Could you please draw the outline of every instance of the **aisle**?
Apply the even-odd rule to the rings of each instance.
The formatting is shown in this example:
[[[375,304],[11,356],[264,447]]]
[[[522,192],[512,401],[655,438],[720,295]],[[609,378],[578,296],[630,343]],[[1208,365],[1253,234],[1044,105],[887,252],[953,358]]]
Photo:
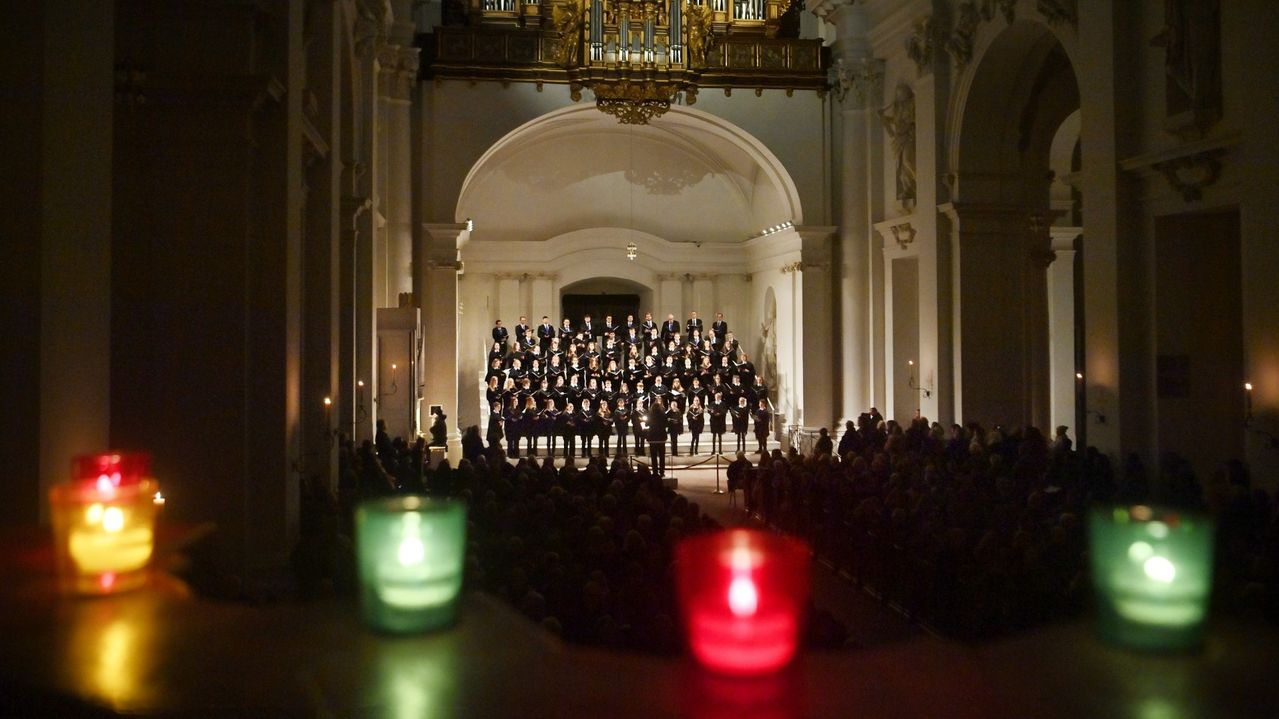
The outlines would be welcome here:
[[[815,562],[813,572],[813,589],[815,605],[833,614],[847,626],[850,636],[850,647],[873,647],[928,636],[925,632],[895,612],[887,608],[821,563]],[[730,507],[728,494],[715,495],[716,475],[714,467],[707,468],[703,466],[695,469],[674,468],[679,492],[699,505],[701,510],[725,526],[758,525],[744,512],[742,492],[738,492],[736,508]],[[721,466],[719,486],[726,487],[724,471]]]

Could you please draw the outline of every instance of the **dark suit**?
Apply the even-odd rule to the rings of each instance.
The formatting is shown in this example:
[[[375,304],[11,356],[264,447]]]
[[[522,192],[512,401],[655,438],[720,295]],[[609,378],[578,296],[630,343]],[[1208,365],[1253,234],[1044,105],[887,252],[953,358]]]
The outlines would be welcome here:
[[[674,320],[664,321],[662,325],[661,334],[663,344],[669,341],[670,338],[680,333],[680,327],[678,322]]]
[[[691,336],[695,330],[699,332],[703,332],[703,321],[700,319],[689,319],[686,323],[686,333]]]
[[[647,426],[646,438],[649,446],[651,466],[658,476],[664,476],[666,469],[666,459],[665,444],[667,432],[667,416],[663,407],[655,401],[649,406],[646,418]]]
[[[537,337],[543,349],[549,348],[551,341],[556,335],[556,330],[554,326],[547,324],[538,325],[537,332]]]
[[[500,342],[504,347],[508,344],[509,332],[505,327],[498,326],[494,326],[492,330],[492,337],[495,342]]]
[[[728,326],[726,321],[718,321],[718,320],[712,323],[712,332],[717,339],[717,343],[723,342],[728,330]]]

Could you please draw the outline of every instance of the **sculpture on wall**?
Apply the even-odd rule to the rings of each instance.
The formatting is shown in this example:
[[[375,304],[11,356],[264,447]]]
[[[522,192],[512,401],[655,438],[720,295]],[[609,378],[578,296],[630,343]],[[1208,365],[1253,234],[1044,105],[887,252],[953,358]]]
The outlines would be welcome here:
[[[707,55],[713,43],[712,26],[713,13],[707,5],[690,2],[687,8],[687,36],[688,66],[693,69],[706,66]]]
[[[777,384],[778,367],[777,362],[777,341],[775,333],[777,310],[775,293],[771,287],[766,291],[764,303],[764,320],[761,324],[761,340],[763,347],[762,375],[766,381],[774,386],[775,397],[781,398],[780,388]]]
[[[890,136],[896,161],[896,199],[905,206],[913,205],[916,195],[915,131],[915,96],[910,86],[903,82],[899,82],[896,89],[893,103],[879,112],[885,130]]]
[[[977,6],[971,1],[959,5],[957,9],[958,17],[954,30],[946,45],[946,50],[951,56],[957,68],[962,71],[971,60],[974,50],[975,35],[982,18]]]
[[[584,24],[584,9],[582,0],[570,0],[553,5],[552,21],[559,34],[556,62],[563,67],[573,67],[577,65],[581,29]]]
[[[913,31],[905,40],[907,55],[915,64],[918,72],[922,74],[931,63],[935,44],[933,15],[926,15],[915,19]]]
[[[1152,41],[1152,45],[1165,48],[1165,102],[1169,129],[1178,133],[1189,131],[1193,134],[1200,134],[1221,116],[1221,79],[1220,28],[1218,0],[1165,0],[1165,20],[1163,29]]]

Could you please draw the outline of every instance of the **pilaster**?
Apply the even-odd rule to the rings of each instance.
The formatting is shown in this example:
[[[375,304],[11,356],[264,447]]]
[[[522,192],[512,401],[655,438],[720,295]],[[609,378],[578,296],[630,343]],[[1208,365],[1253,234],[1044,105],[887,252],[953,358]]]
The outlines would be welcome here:
[[[459,250],[469,239],[470,231],[467,224],[442,224],[424,223],[420,229],[417,255],[421,259],[416,274],[416,294],[421,304],[423,344],[423,374],[420,381],[423,388],[423,405],[440,405],[448,418],[448,456],[453,467],[461,458],[458,404],[458,390],[460,381],[458,336],[459,320],[458,276],[463,267],[459,259]]]

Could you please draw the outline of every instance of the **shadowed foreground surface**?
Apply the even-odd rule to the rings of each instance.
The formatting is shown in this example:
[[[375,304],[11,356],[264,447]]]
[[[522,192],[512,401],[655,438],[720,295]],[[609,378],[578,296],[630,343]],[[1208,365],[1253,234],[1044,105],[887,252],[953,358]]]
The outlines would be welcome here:
[[[1201,653],[1155,657],[1109,648],[1096,641],[1089,623],[1056,626],[997,643],[967,647],[922,636],[871,649],[807,653],[780,675],[753,680],[728,680],[706,674],[687,657],[666,658],[573,647],[551,637],[500,602],[480,593],[467,594],[457,626],[438,633],[407,637],[380,636],[362,627],[354,604],[333,600],[259,607],[195,599],[182,584],[158,572],[142,591],[102,599],[62,599],[54,591],[45,549],[30,549],[35,533],[4,537],[6,583],[0,593],[0,715],[210,714],[584,717],[589,716],[797,717],[864,716],[1144,716],[1203,717],[1272,715],[1279,710],[1279,687],[1270,677],[1276,635],[1259,627],[1216,626]]]

